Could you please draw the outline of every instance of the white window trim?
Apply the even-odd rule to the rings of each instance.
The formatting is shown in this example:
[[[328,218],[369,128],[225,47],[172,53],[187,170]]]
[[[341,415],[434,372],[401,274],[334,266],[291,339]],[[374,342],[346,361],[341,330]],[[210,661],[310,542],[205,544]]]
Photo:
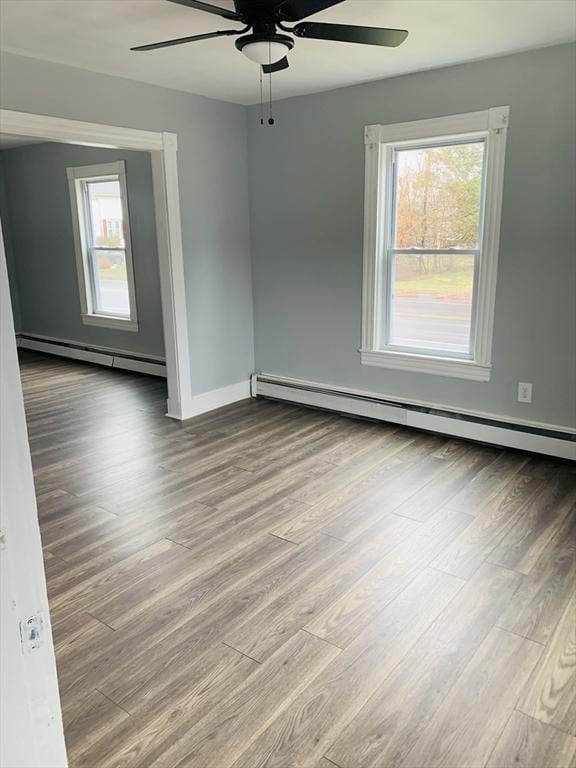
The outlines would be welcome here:
[[[509,121],[509,106],[504,106],[476,112],[391,125],[373,125],[365,127],[365,143],[366,147],[362,329],[361,364],[480,381],[489,381],[491,372],[492,344],[506,138]],[[461,139],[474,136],[481,137],[486,141],[486,166],[485,197],[477,289],[476,313],[473,319],[472,359],[378,349],[376,338],[379,315],[379,283],[378,266],[385,244],[386,222],[379,212],[389,210],[388,199],[390,188],[386,174],[388,153],[398,144],[431,139]]]
[[[137,311],[131,242],[125,162],[119,161],[110,163],[67,168],[67,172],[72,214],[74,241],[82,320],[83,324],[134,332],[138,331]],[[123,217],[125,223],[124,232],[127,278],[130,307],[130,318],[107,314],[94,312],[88,262],[88,251],[84,228],[80,223],[85,220],[84,203],[81,192],[81,185],[83,181],[109,177],[118,175],[120,186]]]

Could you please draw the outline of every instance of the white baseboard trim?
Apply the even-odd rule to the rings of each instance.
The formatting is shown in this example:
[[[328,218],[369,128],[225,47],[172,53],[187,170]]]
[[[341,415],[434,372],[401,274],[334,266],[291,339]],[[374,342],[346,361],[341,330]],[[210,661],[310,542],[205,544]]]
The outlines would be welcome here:
[[[246,380],[231,385],[201,393],[192,397],[192,411],[182,415],[182,419],[186,420],[219,408],[251,397],[251,393],[250,380]],[[170,416],[170,412],[166,415]]]
[[[102,347],[91,346],[75,341],[23,333],[19,333],[16,338],[17,346],[21,348],[42,352],[72,359],[80,360],[100,365],[138,372],[166,378],[166,366],[162,359],[149,355],[136,356],[129,351]]]
[[[23,337],[42,341],[46,341],[68,346],[70,345],[82,348],[88,348],[96,350],[99,352],[121,355],[129,355],[161,364],[165,364],[165,358],[161,356],[140,352],[136,353],[131,351],[119,348],[100,345],[89,345],[85,342],[77,340],[63,338],[23,331],[16,331],[17,343],[18,346],[20,338]]]
[[[119,368],[125,370],[138,372],[156,376],[163,378],[167,378],[166,368],[165,364],[156,363],[145,360],[136,359],[125,357],[114,356],[112,367]]]
[[[255,374],[252,378],[252,392],[254,396],[262,396],[379,420],[386,421],[466,439],[573,460],[576,460],[576,443],[572,427],[563,429],[557,425],[540,425],[533,427],[525,424],[503,421],[496,417],[478,416],[448,411],[446,407],[434,409],[427,404],[390,402],[382,395],[344,388],[337,388],[327,385],[265,374]],[[428,408],[442,412],[431,413]]]
[[[536,430],[553,431],[572,434],[576,435],[576,426],[569,426],[505,416],[491,412],[482,411],[475,409],[467,409],[459,406],[455,407],[431,401],[418,400],[395,395],[388,395],[384,393],[378,393],[346,387],[339,387],[328,384],[265,373],[257,373],[252,376],[254,382],[256,376],[263,379],[298,387],[319,389],[337,393],[344,393],[348,396],[357,396],[361,398],[367,398],[390,404],[411,406],[439,411],[448,411],[457,415],[470,416],[476,419],[509,423],[514,426],[532,428]]]

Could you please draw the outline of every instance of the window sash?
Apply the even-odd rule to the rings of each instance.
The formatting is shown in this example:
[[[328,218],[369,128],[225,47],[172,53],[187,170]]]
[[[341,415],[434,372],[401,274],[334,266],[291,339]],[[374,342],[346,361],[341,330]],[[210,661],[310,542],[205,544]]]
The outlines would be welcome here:
[[[100,280],[98,275],[97,256],[99,252],[117,252],[123,254],[126,263],[127,256],[125,248],[117,247],[92,246],[87,248],[88,258],[88,264],[90,275],[90,283],[92,302],[92,313],[96,315],[111,317],[117,317],[123,319],[130,319],[132,310],[130,305],[128,313],[124,313],[114,312],[103,307],[104,302],[102,301]],[[129,282],[127,277],[126,283]]]
[[[90,184],[109,181],[118,181],[123,220],[125,223],[125,210],[119,173],[80,179],[80,184],[82,191],[83,207],[86,238],[86,246],[90,291],[92,302],[92,313],[96,315],[129,319],[132,315],[132,305],[129,289],[129,310],[127,314],[113,312],[104,308],[102,298],[100,281],[97,264],[97,253],[103,251],[115,251],[123,253],[126,261],[126,247],[100,246],[95,244],[95,224],[93,219],[90,192]],[[125,282],[128,289],[128,274]]]
[[[119,183],[120,200],[122,211],[123,222],[126,222],[126,212],[122,192],[122,187],[119,173],[111,175],[105,175],[97,177],[85,178],[81,178],[79,181],[82,191],[83,208],[85,229],[87,236],[87,248],[103,248],[107,250],[114,250],[114,247],[98,246],[95,243],[95,230],[92,212],[89,187],[91,183],[97,182],[115,181]],[[121,248],[125,250],[125,245]]]
[[[376,270],[375,325],[375,350],[407,353],[435,357],[441,356],[472,361],[475,357],[475,347],[479,282],[483,245],[483,235],[485,219],[487,169],[487,155],[488,149],[487,136],[478,134],[459,137],[442,138],[437,140],[424,138],[418,141],[402,142],[387,144],[384,168],[386,183],[383,212],[385,221],[384,246]],[[397,164],[396,159],[398,150],[410,150],[463,145],[480,142],[484,143],[476,248],[398,248],[394,247],[397,233],[397,215],[396,204],[398,187],[397,180]],[[392,321],[394,277],[393,272],[396,254],[419,255],[469,255],[474,257],[470,331],[469,335],[468,352],[464,353],[439,347],[420,347],[395,344],[391,342],[391,327]]]
[[[138,331],[138,326],[131,244],[130,222],[128,212],[125,161],[118,161],[113,163],[89,166],[67,168],[67,172],[72,209],[73,224],[82,320],[87,324],[121,328],[130,331]],[[121,236],[124,242],[120,245],[100,245],[95,242],[99,229],[93,226],[89,189],[89,184],[107,181],[118,181],[122,216]],[[126,280],[121,287],[126,288],[129,313],[111,311],[102,300],[98,278],[97,257],[102,252],[122,254],[126,270]]]
[[[477,231],[477,245],[479,250],[482,233],[483,215],[483,201],[485,193],[487,137],[483,135],[474,135],[434,140],[433,138],[425,139],[414,142],[404,142],[388,145],[388,159],[392,166],[386,171],[390,172],[391,190],[390,202],[391,206],[391,214],[390,221],[391,227],[389,244],[390,248],[394,247],[396,236],[396,201],[397,179],[397,156],[399,152],[422,149],[432,149],[445,147],[462,146],[469,144],[483,144],[483,159],[480,198],[480,207]]]
[[[468,360],[474,359],[475,345],[476,315],[479,269],[480,261],[478,252],[470,251],[464,252],[458,251],[460,255],[470,256],[473,260],[473,286],[470,313],[470,325],[468,339],[468,352],[451,349],[448,341],[445,346],[427,346],[405,345],[395,343],[391,340],[392,316],[394,305],[394,290],[395,280],[394,271],[396,255],[404,255],[407,251],[403,249],[397,249],[388,251],[388,257],[385,256],[387,276],[386,278],[387,294],[384,298],[382,310],[377,318],[376,349],[382,351],[404,352],[414,354],[436,357],[440,356]],[[454,251],[447,251],[443,249],[433,250],[416,250],[416,255],[454,255]],[[412,250],[408,250],[409,255],[414,252]]]

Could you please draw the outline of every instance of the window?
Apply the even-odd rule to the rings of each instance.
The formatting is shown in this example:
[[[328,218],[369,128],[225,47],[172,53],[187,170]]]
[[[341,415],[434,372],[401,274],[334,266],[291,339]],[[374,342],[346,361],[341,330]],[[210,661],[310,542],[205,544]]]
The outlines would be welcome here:
[[[126,188],[125,166],[122,160],[116,163],[67,169],[71,199],[80,294],[82,318],[84,323],[128,330],[138,330],[137,323]]]
[[[507,106],[480,112],[389,126],[369,126],[366,130],[366,180],[362,364],[366,364],[485,381],[490,379],[492,334],[504,158],[508,110]]]

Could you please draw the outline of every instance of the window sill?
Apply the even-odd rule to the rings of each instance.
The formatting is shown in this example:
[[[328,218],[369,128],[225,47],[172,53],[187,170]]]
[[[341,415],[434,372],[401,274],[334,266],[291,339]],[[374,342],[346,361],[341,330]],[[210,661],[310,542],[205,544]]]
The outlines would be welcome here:
[[[491,370],[491,365],[481,364],[474,361],[455,358],[437,357],[402,352],[382,351],[372,351],[360,350],[362,365],[382,367],[410,372],[421,373],[469,380],[486,382],[490,380]]]
[[[138,332],[138,325],[137,321],[113,316],[90,314],[82,314],[82,321],[84,324],[109,328],[126,331],[134,332]]]

